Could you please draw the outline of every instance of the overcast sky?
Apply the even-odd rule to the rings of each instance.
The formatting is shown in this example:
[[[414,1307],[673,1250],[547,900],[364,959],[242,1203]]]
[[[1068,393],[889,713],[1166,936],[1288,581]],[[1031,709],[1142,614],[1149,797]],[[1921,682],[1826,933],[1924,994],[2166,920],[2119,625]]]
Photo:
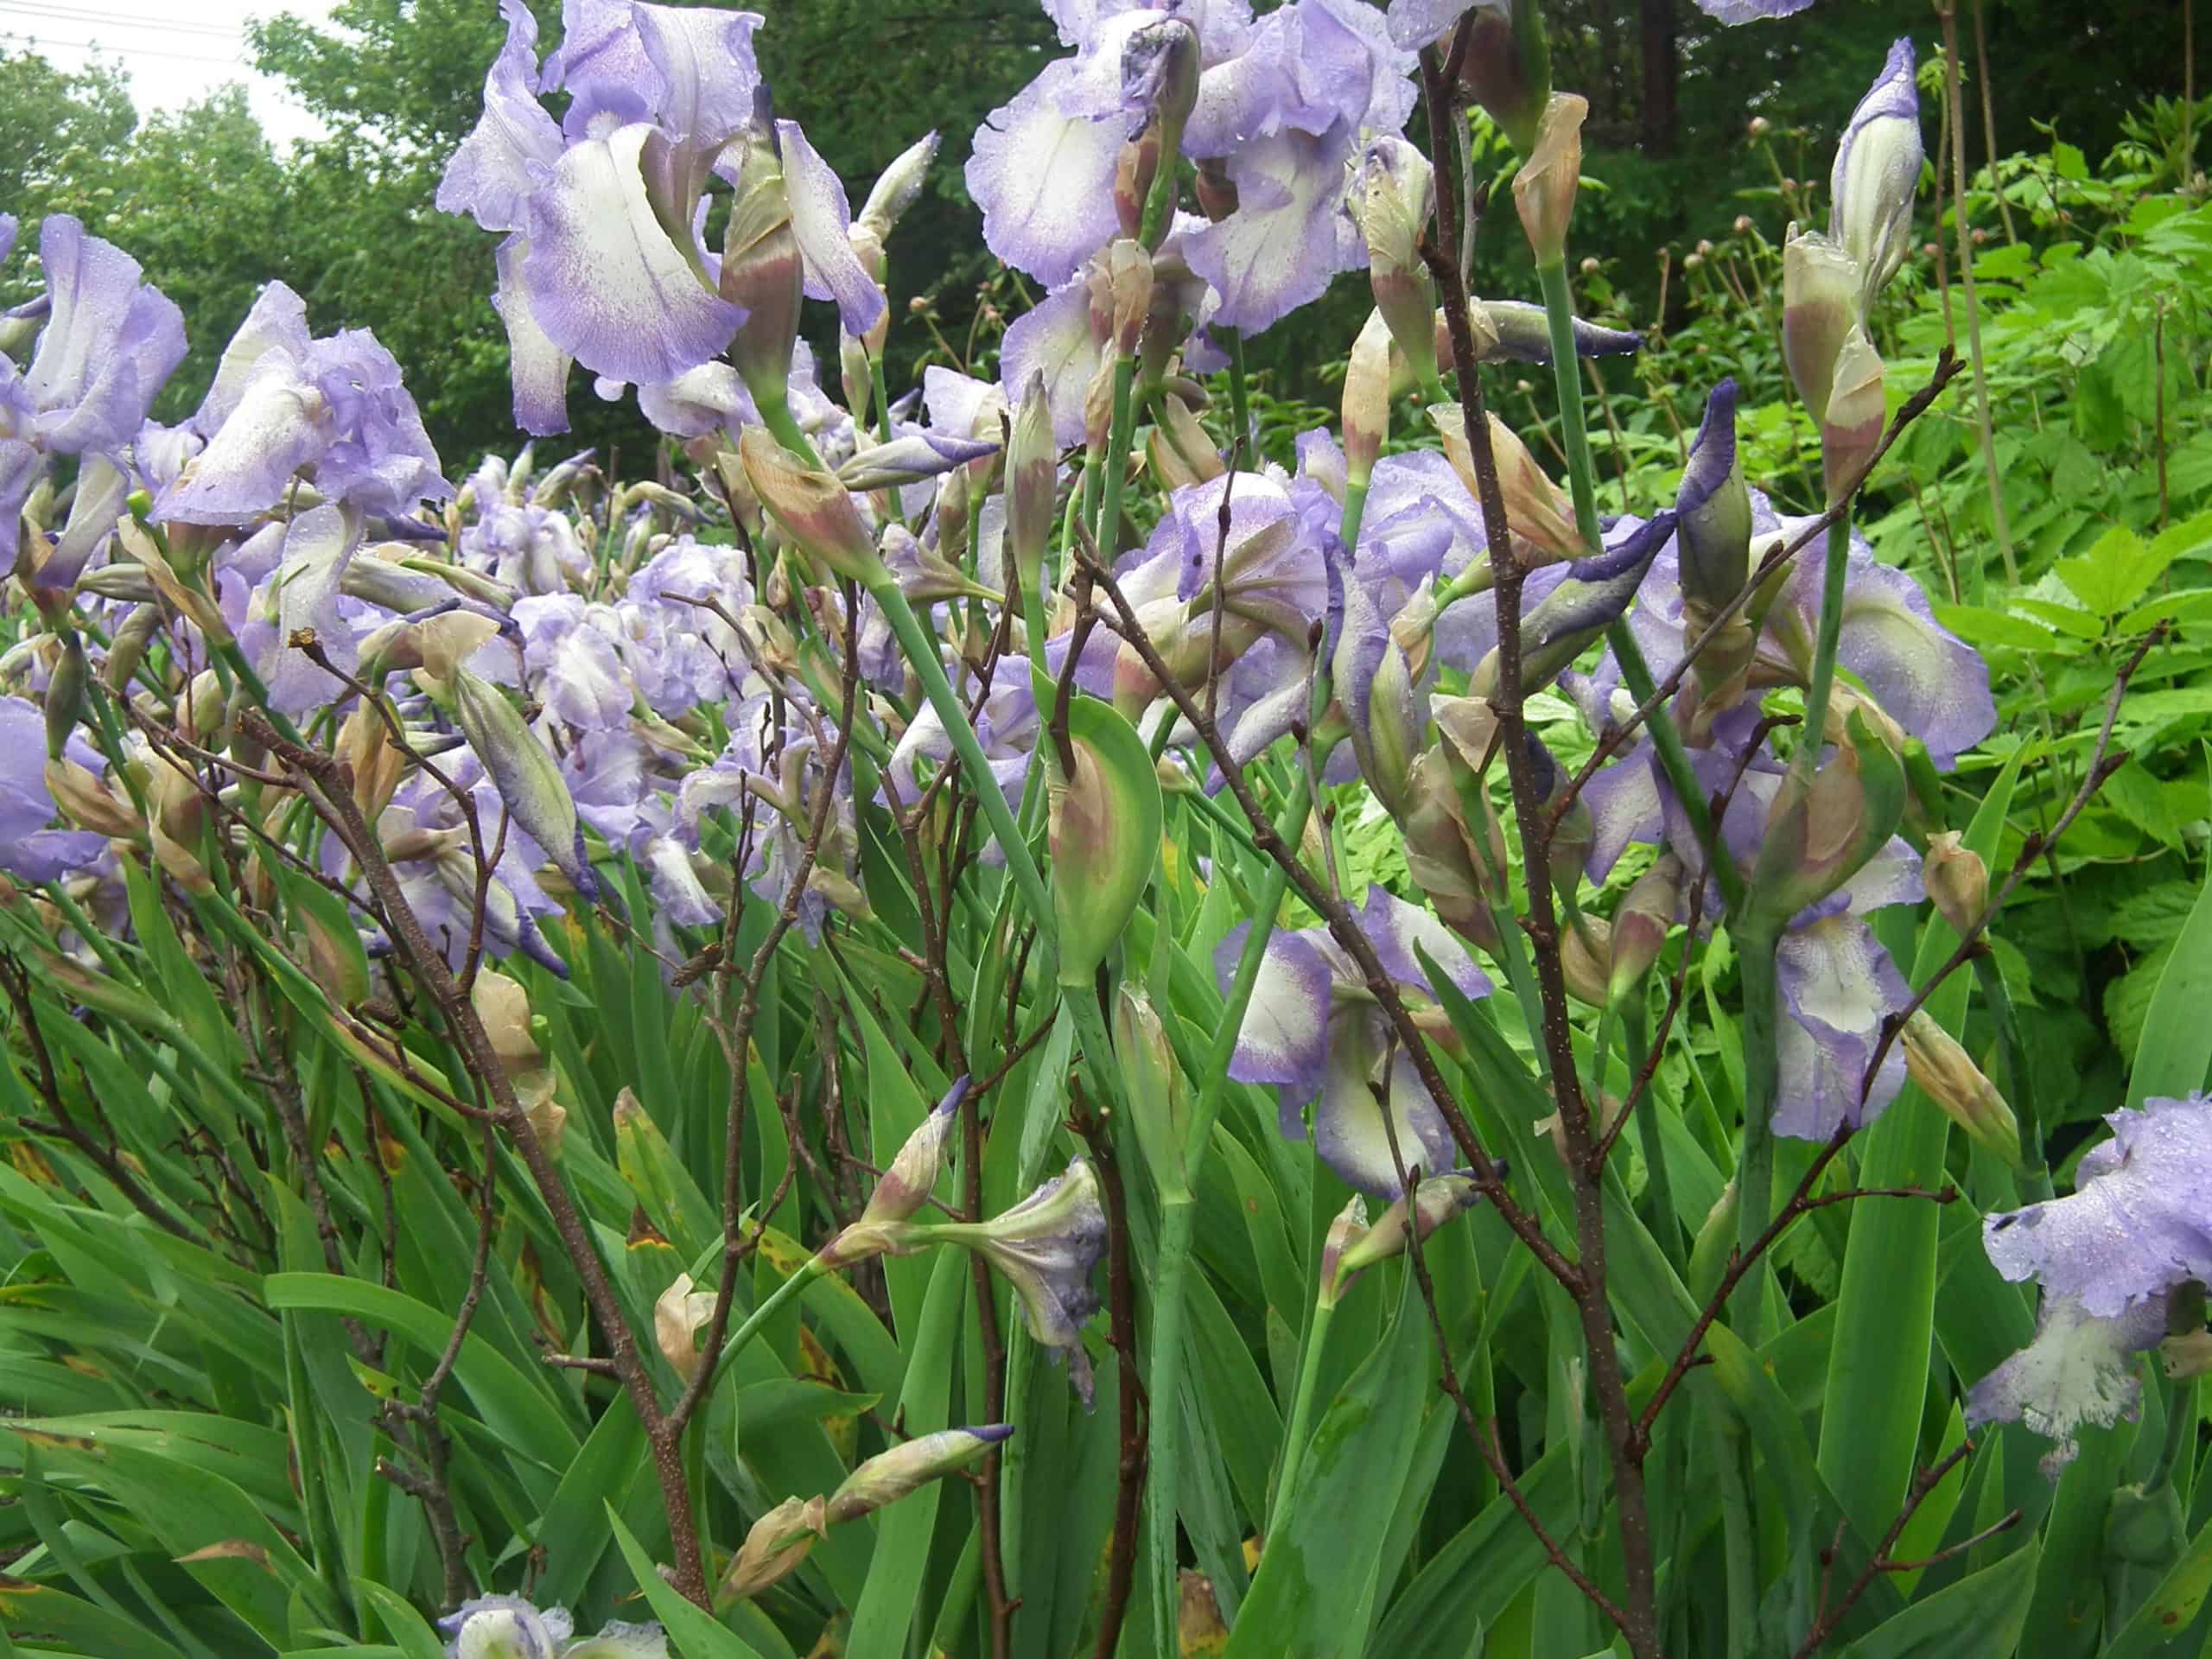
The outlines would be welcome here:
[[[263,127],[279,148],[319,130],[311,116],[284,95],[281,84],[254,73],[245,29],[249,19],[289,13],[315,21],[327,16],[334,0],[0,0],[0,42],[16,49],[29,43],[57,66],[76,69],[99,57],[128,74],[132,99],[142,111],[175,108],[205,98],[226,82],[243,83]]]

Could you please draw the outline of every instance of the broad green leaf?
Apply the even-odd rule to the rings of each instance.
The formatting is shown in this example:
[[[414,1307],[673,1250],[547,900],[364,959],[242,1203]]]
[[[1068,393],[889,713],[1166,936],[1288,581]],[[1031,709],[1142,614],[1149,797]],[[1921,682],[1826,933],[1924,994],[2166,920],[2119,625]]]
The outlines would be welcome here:
[[[611,1504],[606,1510],[606,1520],[639,1587],[666,1632],[674,1652],[683,1659],[760,1659],[757,1650],[681,1594],[660,1575],[656,1565]]]
[[[2130,1076],[2126,1103],[2139,1106],[2146,1097],[2183,1097],[2203,1089],[2212,1065],[2212,1023],[2202,1014],[2212,1002],[2212,875],[2205,886],[2175,943],[2152,995]]]
[[[1970,1653],[1980,1659],[2001,1659],[2013,1653],[2021,1640],[2035,1585],[2040,1553],[2031,1541],[1993,1565],[1932,1594],[1891,1618],[1847,1650],[1847,1659],[1947,1659]]]

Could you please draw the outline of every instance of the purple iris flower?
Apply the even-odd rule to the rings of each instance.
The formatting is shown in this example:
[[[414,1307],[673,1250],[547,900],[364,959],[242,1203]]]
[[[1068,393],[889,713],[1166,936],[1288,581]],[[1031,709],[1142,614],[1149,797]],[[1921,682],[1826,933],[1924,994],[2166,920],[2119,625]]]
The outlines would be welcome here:
[[[43,710],[25,698],[9,696],[0,701],[0,868],[29,882],[47,882],[92,864],[107,851],[107,837],[93,832],[53,828],[58,810],[43,774],[48,749]],[[99,767],[101,762],[79,743],[74,745],[70,757],[90,767]]]
[[[1353,1187],[1374,1196],[1395,1197],[1402,1191],[1390,1147],[1392,1128],[1404,1166],[1441,1171],[1453,1166],[1453,1143],[1438,1108],[1406,1056],[1397,1052],[1395,1032],[1366,989],[1364,976],[1324,927],[1272,934],[1229,1071],[1236,1081],[1275,1084],[1280,1090],[1281,1132],[1293,1140],[1305,1136],[1304,1107],[1313,1106],[1313,1135],[1318,1154]],[[1404,902],[1379,887],[1371,888],[1357,920],[1389,976],[1408,996],[1417,1022],[1433,1037],[1449,1038],[1415,950],[1418,945],[1470,998],[1487,995],[1492,987],[1459,940],[1427,909]],[[1230,933],[1216,951],[1217,976],[1224,988],[1234,976],[1249,924]],[[1386,1077],[1389,1128],[1376,1096]]]
[[[119,461],[144,423],[153,400],[186,352],[185,331],[180,308],[143,280],[139,264],[105,240],[88,236],[77,219],[57,213],[41,222],[39,249],[47,289],[36,306],[44,319],[29,367],[20,372],[5,353],[0,353],[0,563],[12,563],[16,554],[20,511],[53,455],[101,456]],[[68,587],[113,519],[85,527],[49,559],[37,578],[41,587]],[[14,217],[0,213],[0,262],[11,252],[17,228]]]
[[[324,499],[363,512],[406,515],[420,502],[453,494],[397,362],[366,331],[346,330],[321,340],[312,339],[301,298],[279,282],[265,288],[223,355],[214,383],[189,424],[207,442],[155,504],[154,515],[162,520],[243,525],[283,505],[296,478],[308,480]]]
[[[687,536],[678,537],[639,568],[619,605],[623,658],[639,692],[654,712],[669,718],[729,697],[743,685],[750,671],[749,645],[726,618],[742,618],[753,600],[741,551],[734,547],[702,543]],[[712,601],[721,613],[697,601]]]
[[[550,716],[575,731],[606,732],[626,727],[636,695],[620,658],[621,620],[613,606],[588,602],[575,594],[525,597],[514,606],[513,616],[522,638],[525,689]]]
[[[471,1599],[439,1621],[439,1626],[451,1639],[447,1651],[456,1659],[668,1659],[666,1637],[658,1624],[611,1622],[589,1638],[575,1638],[571,1615],[561,1608],[542,1609],[518,1596],[493,1595]]]
[[[1018,804],[1042,728],[1028,659],[1007,657],[995,664],[990,690],[972,720],[976,736],[995,778],[1011,804]],[[941,766],[952,760],[952,743],[933,707],[925,705],[916,715],[894,750],[890,766],[906,804],[911,808],[925,781],[915,771],[915,761],[927,760]]]
[[[576,537],[569,514],[531,504],[515,505],[500,497],[487,500],[479,497],[477,521],[463,530],[459,545],[461,556],[470,564],[525,594],[553,594],[566,591],[572,578],[580,579],[591,569],[591,556]]]
[[[1916,54],[1910,38],[1900,38],[1892,44],[1883,71],[1856,109],[1838,148],[1832,168],[1830,238],[1859,264],[1864,284],[1860,313],[1903,264],[1912,243],[1912,208],[1924,159],[1914,72]]]
[[[2035,1341],[1977,1383],[1968,1397],[1968,1422],[2021,1421],[2056,1443],[2043,1465],[2054,1478],[2075,1454],[2075,1430],[2083,1422],[2108,1425],[2136,1410],[2139,1389],[2127,1363],[2132,1355],[2155,1346],[2167,1335],[2170,1299],[2183,1286],[2212,1278],[2212,1099],[2198,1093],[2184,1099],[2158,1098],[2107,1116],[2114,1135],[2079,1160],[2074,1193],[1984,1218],[1984,1249],[2005,1280],[2039,1280],[2044,1296]]]

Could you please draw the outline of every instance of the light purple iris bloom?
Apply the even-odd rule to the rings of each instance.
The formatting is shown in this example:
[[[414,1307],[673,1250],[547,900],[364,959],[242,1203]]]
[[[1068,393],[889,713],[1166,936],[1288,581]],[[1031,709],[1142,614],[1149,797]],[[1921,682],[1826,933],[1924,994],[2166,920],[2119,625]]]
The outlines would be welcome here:
[[[442,499],[453,493],[392,355],[366,331],[346,330],[321,340],[311,338],[302,301],[282,283],[265,288],[224,353],[213,384],[189,424],[207,442],[154,505],[158,519],[215,524],[245,524],[283,505],[296,479],[309,480],[324,499],[361,512],[404,516],[422,501]]]
[[[1006,656],[995,664],[990,690],[973,719],[977,741],[1010,804],[1018,804],[1042,729],[1028,659]],[[916,772],[915,762],[926,760],[942,766],[953,759],[952,743],[934,707],[926,705],[918,711],[895,748],[889,769],[898,783],[902,799],[910,809],[927,781]]]
[[[0,867],[26,882],[47,882],[92,864],[107,850],[107,838],[93,832],[54,828],[58,809],[45,781],[44,769],[48,751],[43,710],[24,697],[0,697]],[[102,763],[79,742],[73,745],[71,758],[98,770]]]
[[[2131,1355],[2156,1346],[2167,1333],[2170,1297],[2183,1286],[2212,1278],[2212,1100],[2199,1093],[2183,1099],[2160,1097],[2107,1116],[2114,1135],[2079,1160],[2074,1193],[1984,1218],[1984,1244],[1993,1264],[2007,1281],[2038,1280],[2044,1296],[2035,1341],[1975,1385],[1968,1398],[1968,1422],[2019,1421],[2056,1442],[2043,1465],[2054,1478],[2075,1454],[2075,1430],[2083,1422],[2107,1425],[2135,1413],[2139,1389],[2127,1363]]]
[[[652,710],[666,718],[683,715],[705,703],[721,702],[739,691],[750,674],[748,645],[725,618],[741,618],[753,600],[741,551],[734,547],[702,543],[687,536],[672,540],[635,573],[617,607],[623,640],[622,653],[632,678]],[[696,601],[712,601],[724,615]]]
[[[565,594],[524,598],[516,603],[512,615],[522,637],[525,689],[551,717],[575,731],[605,732],[626,727],[636,695],[620,659],[621,620],[612,606],[586,602],[579,594]]]
[[[76,218],[57,213],[41,222],[39,249],[47,289],[35,306],[44,319],[29,367],[20,372],[5,353],[0,353],[0,567],[12,563],[17,553],[20,511],[53,455],[99,456],[118,461],[146,420],[151,403],[187,351],[181,312],[143,279],[140,264],[111,244],[87,235]],[[67,588],[116,516],[110,512],[105,523],[72,524],[67,547],[57,550],[39,575],[40,586]],[[14,217],[0,213],[0,263],[11,252],[18,226]]]
[[[1455,1153],[1449,1129],[1382,1012],[1366,990],[1364,976],[1324,927],[1272,934],[1228,1073],[1236,1081],[1274,1084],[1280,1090],[1281,1133],[1294,1141],[1305,1136],[1304,1107],[1313,1105],[1313,1136],[1319,1156],[1354,1187],[1370,1195],[1393,1198],[1403,1191],[1390,1145],[1393,1128],[1404,1167],[1433,1171],[1452,1169]],[[1449,1030],[1436,1010],[1417,946],[1469,997],[1486,996],[1492,987],[1460,943],[1428,910],[1401,900],[1379,887],[1372,888],[1356,919],[1389,976],[1409,998],[1418,1022],[1440,1036]],[[1249,924],[1228,935],[1216,951],[1217,978],[1224,988],[1234,976]],[[1389,1127],[1376,1093],[1387,1074]]]

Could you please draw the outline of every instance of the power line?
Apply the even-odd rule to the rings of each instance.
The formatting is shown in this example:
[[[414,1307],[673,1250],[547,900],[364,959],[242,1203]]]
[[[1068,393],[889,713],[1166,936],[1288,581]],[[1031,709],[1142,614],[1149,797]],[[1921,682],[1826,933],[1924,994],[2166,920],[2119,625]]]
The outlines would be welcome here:
[[[33,50],[59,49],[80,51],[92,54],[223,67],[237,69],[242,77],[251,73],[251,67],[236,56],[220,56],[171,51],[154,48],[122,46],[102,41],[64,41],[31,34],[17,35],[0,33],[0,40],[19,40]]]
[[[144,29],[158,33],[200,35],[236,42],[243,38],[239,31],[202,22],[162,21],[150,16],[40,4],[32,0],[0,0],[0,12],[20,14],[51,22]]]

